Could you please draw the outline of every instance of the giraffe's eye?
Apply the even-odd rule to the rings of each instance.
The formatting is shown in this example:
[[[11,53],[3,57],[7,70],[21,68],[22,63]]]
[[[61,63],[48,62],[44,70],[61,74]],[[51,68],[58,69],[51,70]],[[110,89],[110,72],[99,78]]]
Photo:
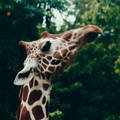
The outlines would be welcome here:
[[[42,46],[41,50],[44,52],[45,52],[49,51],[51,46],[51,43],[52,42],[48,41]]]

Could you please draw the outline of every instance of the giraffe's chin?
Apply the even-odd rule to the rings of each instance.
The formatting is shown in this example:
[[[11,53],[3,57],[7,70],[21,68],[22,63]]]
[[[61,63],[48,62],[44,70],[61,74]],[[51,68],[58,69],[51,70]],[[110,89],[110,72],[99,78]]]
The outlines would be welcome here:
[[[15,79],[13,83],[15,85],[23,85],[28,83],[34,76],[34,72],[32,68],[25,68],[22,70],[17,74]]]

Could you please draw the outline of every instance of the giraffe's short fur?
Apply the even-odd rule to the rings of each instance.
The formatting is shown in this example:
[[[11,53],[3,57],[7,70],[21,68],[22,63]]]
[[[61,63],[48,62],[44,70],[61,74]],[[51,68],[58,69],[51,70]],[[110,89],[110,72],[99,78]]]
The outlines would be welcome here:
[[[31,42],[25,42],[21,41],[19,44],[25,48],[27,55],[27,56],[24,62],[24,68],[17,75],[15,79],[14,84],[18,85],[22,85],[20,94],[21,104],[18,111],[17,120],[48,120],[48,108],[50,96],[51,86],[51,81],[55,75],[67,68],[71,62],[75,57],[81,47],[87,43],[94,40],[101,31],[100,27],[95,26],[91,25],[85,27],[73,30],[60,34],[51,34],[47,32],[42,33],[41,37],[39,40]]]

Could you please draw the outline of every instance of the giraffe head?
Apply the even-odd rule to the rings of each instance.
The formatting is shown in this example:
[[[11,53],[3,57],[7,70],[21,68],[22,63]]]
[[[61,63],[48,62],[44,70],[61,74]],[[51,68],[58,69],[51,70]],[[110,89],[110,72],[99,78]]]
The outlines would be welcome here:
[[[71,30],[61,34],[51,34],[47,32],[43,32],[40,39],[36,41],[28,42],[20,41],[19,44],[25,48],[25,52],[27,53],[27,56],[24,62],[24,68],[19,72],[18,73],[15,79],[14,84],[19,85],[23,85],[30,81],[31,81],[34,76],[38,76],[41,79],[51,80],[53,76],[68,67],[71,62],[75,57],[80,48],[87,43],[92,41],[95,40],[99,33],[103,32],[102,31],[99,27],[93,25],[89,25],[78,29]]]

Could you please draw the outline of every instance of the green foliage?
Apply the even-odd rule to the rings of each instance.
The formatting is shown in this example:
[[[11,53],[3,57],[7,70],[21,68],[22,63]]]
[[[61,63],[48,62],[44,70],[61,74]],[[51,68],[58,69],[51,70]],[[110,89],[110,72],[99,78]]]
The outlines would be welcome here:
[[[64,115],[64,113],[62,111],[58,110],[54,111],[56,112],[49,113],[50,119],[51,120],[62,120]]]
[[[120,75],[120,56],[118,56],[118,58],[115,62],[115,67],[114,65],[115,73],[119,75]]]
[[[119,29],[120,23],[120,17],[119,13],[120,9],[119,5],[119,1],[100,1],[94,0],[90,1],[86,0],[84,1],[74,0],[75,10],[70,14],[75,14],[76,19],[74,24],[69,24],[69,28],[75,28],[89,24],[94,24],[102,27],[104,31],[104,35],[102,36],[95,42],[85,46],[80,52],[76,60],[60,77],[56,79],[53,86],[56,91],[52,90],[57,94],[53,97],[59,97],[52,101],[54,104],[55,100],[59,100],[59,104],[58,108],[60,108],[65,114],[65,119],[70,120],[107,120],[119,120],[119,113],[120,115],[119,109],[120,91],[119,87],[120,81],[119,74],[120,76],[120,50],[119,45],[120,33]],[[56,81],[60,81],[57,84]],[[71,115],[68,113],[72,113]]]
[[[120,7],[119,8],[120,2],[119,0],[71,0],[73,6],[74,4],[74,10],[69,11],[67,14],[70,15],[74,15],[76,19],[73,25],[65,20],[65,23],[62,27],[60,31],[65,31],[66,28],[71,29],[90,24],[94,24],[102,27],[104,34],[97,39],[97,41],[87,45],[81,49],[79,54],[73,64],[68,68],[60,75],[53,81],[53,89],[51,94],[50,119],[53,120],[120,120],[120,107],[119,103],[120,99],[120,38],[120,13],[119,15]],[[44,30],[55,32],[56,27],[54,23],[52,23],[51,18],[54,17],[52,11],[54,9],[58,9],[61,13],[66,12],[70,4],[64,0],[22,0],[1,0],[0,3],[0,67],[1,78],[0,91],[0,118],[6,120],[15,120],[15,116],[17,108],[18,103],[18,89],[12,85],[12,83],[16,74],[22,67],[22,63],[25,57],[18,47],[18,41],[22,39],[28,41],[30,41],[39,38],[39,32],[42,32]],[[43,21],[45,21],[46,27],[43,27]]]
[[[107,117],[106,116],[105,120],[120,120],[120,115],[112,115]]]
[[[25,56],[23,51],[22,50],[18,45],[18,41],[22,40],[29,41],[33,40],[38,39],[40,35],[39,34],[45,30],[49,29],[50,32],[50,26],[54,26],[55,29],[56,27],[53,22],[52,24],[51,18],[53,17],[52,9],[56,9],[60,11],[64,11],[66,10],[65,6],[67,2],[63,0],[1,0],[0,3],[0,67],[0,78],[1,82],[0,87],[0,118],[6,120],[14,120],[18,106],[18,91],[19,93],[18,87],[13,86],[13,81],[17,72],[22,68],[22,63],[24,60],[26,56]],[[46,28],[44,27],[43,26],[43,22],[46,26]],[[40,29],[37,27],[40,26]]]

